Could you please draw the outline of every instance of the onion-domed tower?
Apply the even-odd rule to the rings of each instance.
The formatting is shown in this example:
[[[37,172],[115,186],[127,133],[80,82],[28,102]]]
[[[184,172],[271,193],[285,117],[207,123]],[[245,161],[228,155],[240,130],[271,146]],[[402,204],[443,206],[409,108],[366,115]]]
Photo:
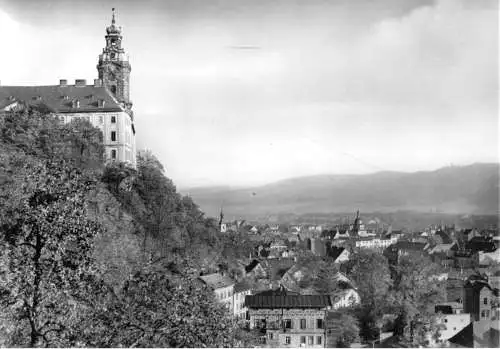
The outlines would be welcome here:
[[[128,56],[122,46],[122,42],[121,27],[116,25],[115,14],[115,10],[113,7],[111,25],[106,28],[106,36],[105,34],[106,45],[99,57],[97,68],[98,72],[98,76],[104,85],[123,106],[132,117],[132,103],[130,99],[130,76],[131,68]]]

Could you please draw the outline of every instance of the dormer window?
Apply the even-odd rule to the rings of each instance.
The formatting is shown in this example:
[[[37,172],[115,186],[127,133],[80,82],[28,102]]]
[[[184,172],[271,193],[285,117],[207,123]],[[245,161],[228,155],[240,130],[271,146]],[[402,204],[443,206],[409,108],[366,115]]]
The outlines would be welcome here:
[[[77,99],[76,99],[72,101],[72,107],[75,108],[79,108],[80,104],[79,100]]]
[[[110,54],[111,59],[114,59],[116,55],[115,53],[111,53],[111,56]]]

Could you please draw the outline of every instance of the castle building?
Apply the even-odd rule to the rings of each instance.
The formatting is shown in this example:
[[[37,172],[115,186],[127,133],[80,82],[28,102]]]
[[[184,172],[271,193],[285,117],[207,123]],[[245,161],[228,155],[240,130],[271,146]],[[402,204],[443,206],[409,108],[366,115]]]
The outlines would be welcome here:
[[[107,27],[105,37],[106,43],[97,65],[98,77],[93,84],[89,84],[83,79],[76,79],[74,85],[70,85],[67,80],[61,79],[58,85],[42,86],[0,86],[0,112],[20,109],[26,106],[40,107],[61,118],[63,122],[68,122],[77,117],[86,119],[102,131],[107,161],[120,161],[136,167],[136,152],[134,118],[130,96],[130,76],[131,68],[128,57],[122,46],[122,29],[116,25],[115,14],[113,9],[111,25]]]

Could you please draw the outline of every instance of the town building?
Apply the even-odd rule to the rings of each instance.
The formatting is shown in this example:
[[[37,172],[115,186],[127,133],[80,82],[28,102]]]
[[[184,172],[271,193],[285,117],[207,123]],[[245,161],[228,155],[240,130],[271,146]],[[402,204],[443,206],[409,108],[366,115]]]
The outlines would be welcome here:
[[[335,310],[343,308],[347,308],[361,304],[361,299],[359,294],[356,289],[352,288],[346,288],[344,289],[338,289],[331,295],[332,309],[336,309]]]
[[[225,305],[229,311],[233,311],[234,308],[233,303],[233,299],[235,282],[227,276],[216,273],[212,273],[214,274],[209,274],[200,276],[199,279],[210,288],[214,291],[215,297],[218,301]]]
[[[306,347],[319,348],[325,346],[325,323],[327,310],[331,308],[330,296],[320,295],[302,295],[294,294],[280,287],[280,289],[261,292],[254,295],[246,296],[245,304],[248,308],[248,312],[250,321],[250,328],[260,330],[262,335],[262,343],[268,347]]]
[[[463,304],[456,302],[445,302],[447,303],[442,303],[435,306],[436,313],[440,315],[438,319],[438,323],[442,326],[440,333],[439,342],[443,342],[448,340],[464,329],[467,326],[471,323],[471,315],[468,313],[464,313]]]
[[[386,248],[393,244],[397,243],[397,239],[394,237],[389,238],[367,237],[360,237],[355,240],[355,247],[358,248],[376,249],[381,248]]]
[[[499,290],[491,287],[487,280],[481,276],[477,275],[472,275],[466,282],[464,286],[464,311],[471,314],[472,326],[473,333],[474,347],[497,347],[500,345],[499,338],[499,328],[500,322],[499,317],[500,313],[499,294]]]
[[[245,320],[247,313],[247,308],[245,305],[245,297],[252,294],[252,288],[249,283],[245,281],[241,281],[234,285],[233,301],[233,314],[237,320]]]
[[[116,25],[115,14],[113,9],[111,25],[107,27],[105,37],[106,43],[97,65],[98,77],[93,84],[89,84],[83,79],[76,79],[74,85],[70,85],[66,79],[61,79],[58,85],[42,86],[0,86],[0,112],[21,110],[27,107],[32,107],[49,112],[67,123],[76,118],[83,118],[102,131],[105,150],[105,156],[108,161],[120,161],[136,167],[136,151],[134,117],[130,95],[130,77],[131,67],[128,56],[122,46],[122,29]]]
[[[327,244],[327,256],[333,259],[334,263],[337,264],[341,264],[346,262],[349,261],[350,252],[345,248],[344,247],[340,247],[334,246]]]

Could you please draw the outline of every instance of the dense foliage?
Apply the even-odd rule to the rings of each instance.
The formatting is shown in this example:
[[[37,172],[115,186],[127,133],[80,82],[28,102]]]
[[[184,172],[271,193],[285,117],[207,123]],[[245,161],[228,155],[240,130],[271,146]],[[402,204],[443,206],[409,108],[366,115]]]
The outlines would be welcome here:
[[[39,111],[27,108],[20,112],[0,114],[0,346],[125,346],[156,347],[174,346],[215,347],[251,344],[253,336],[234,326],[226,309],[217,303],[211,291],[195,280],[201,268],[213,268],[220,264],[219,256],[225,245],[218,237],[215,221],[206,218],[190,198],[181,196],[156,158],[149,152],[139,153],[137,169],[121,164],[103,165],[102,133],[85,120],[80,119],[64,124],[57,118]]]

